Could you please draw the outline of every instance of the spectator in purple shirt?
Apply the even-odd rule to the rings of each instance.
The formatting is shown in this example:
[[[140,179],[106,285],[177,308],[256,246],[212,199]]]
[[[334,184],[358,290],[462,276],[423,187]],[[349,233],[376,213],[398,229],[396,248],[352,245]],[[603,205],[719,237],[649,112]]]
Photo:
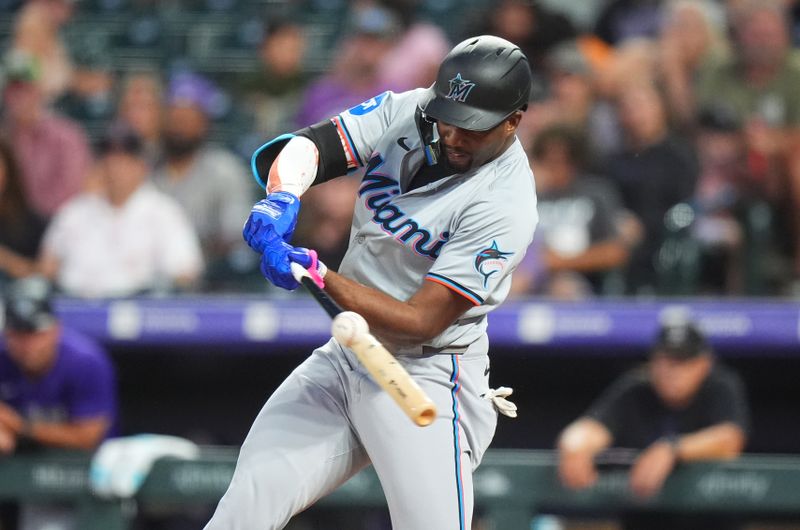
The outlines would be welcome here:
[[[114,431],[117,411],[115,374],[110,359],[101,347],[89,339],[61,325],[52,309],[50,284],[41,277],[27,277],[10,284],[4,296],[4,344],[0,352],[0,454],[12,454],[21,444],[46,447],[92,450]]]

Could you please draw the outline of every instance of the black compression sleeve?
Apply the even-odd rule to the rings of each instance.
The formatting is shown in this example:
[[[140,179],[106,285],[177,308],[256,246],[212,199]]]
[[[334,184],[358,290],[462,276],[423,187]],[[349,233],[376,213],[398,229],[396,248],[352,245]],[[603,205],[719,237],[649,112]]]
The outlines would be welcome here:
[[[294,134],[308,138],[317,146],[319,153],[319,163],[317,173],[312,186],[346,174],[347,170],[347,160],[341,140],[335,126],[332,121],[326,120],[309,127],[303,128]]]

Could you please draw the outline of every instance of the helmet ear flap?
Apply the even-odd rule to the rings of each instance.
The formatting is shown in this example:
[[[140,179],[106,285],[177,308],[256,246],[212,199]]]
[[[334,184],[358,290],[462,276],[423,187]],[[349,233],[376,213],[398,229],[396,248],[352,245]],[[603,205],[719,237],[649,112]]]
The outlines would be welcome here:
[[[418,106],[416,110],[415,117],[416,126],[421,140],[426,158],[426,161],[429,166],[437,165],[440,154],[440,150],[438,134],[436,127],[436,120],[430,117]]]

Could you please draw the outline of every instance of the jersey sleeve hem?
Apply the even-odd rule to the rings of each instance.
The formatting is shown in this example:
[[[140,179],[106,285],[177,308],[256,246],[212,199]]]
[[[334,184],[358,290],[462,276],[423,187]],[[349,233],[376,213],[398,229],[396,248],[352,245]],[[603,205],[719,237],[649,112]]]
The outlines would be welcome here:
[[[343,145],[347,159],[348,165],[348,169],[353,169],[364,165],[345,123],[341,116],[337,116],[332,119]]]
[[[435,273],[428,273],[425,277],[426,280],[442,285],[464,297],[472,303],[473,305],[478,306],[482,305],[484,302],[483,298],[478,295],[473,291],[446,277]]]

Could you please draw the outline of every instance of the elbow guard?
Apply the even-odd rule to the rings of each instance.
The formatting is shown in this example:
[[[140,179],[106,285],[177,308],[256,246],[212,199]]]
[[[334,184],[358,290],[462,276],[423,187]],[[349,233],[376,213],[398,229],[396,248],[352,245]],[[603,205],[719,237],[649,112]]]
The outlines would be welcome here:
[[[251,169],[256,180],[268,193],[281,190],[290,192],[299,197],[312,185],[321,183],[345,174],[348,169],[347,159],[335,126],[331,121],[326,120],[291,134],[284,134],[261,146],[253,155],[251,161]]]

